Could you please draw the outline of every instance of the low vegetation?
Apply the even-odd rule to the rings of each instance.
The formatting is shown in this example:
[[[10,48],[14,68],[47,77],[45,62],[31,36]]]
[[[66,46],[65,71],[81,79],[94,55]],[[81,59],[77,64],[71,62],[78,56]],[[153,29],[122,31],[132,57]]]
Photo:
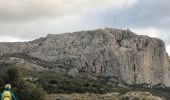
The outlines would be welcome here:
[[[10,83],[12,85],[15,96],[16,94],[17,100],[45,100],[45,95],[46,95],[42,88],[39,86],[32,84],[34,83],[27,82],[23,80],[20,73],[19,74],[19,70],[17,66],[10,64],[6,64],[6,67],[2,68],[1,66],[0,75],[0,91],[3,91],[5,84]]]
[[[75,99],[78,100],[105,100],[100,98],[112,98],[111,100],[114,98],[114,100],[130,100],[132,99],[126,99],[130,97],[123,96],[128,92],[131,91],[148,91],[155,95],[166,98],[170,98],[170,89],[159,88],[155,88],[149,89],[151,88],[145,88],[138,86],[133,86],[129,89],[122,88],[116,85],[112,84],[101,83],[97,81],[86,79],[75,78],[69,77],[61,73],[58,73],[54,70],[48,70],[36,72],[33,72],[30,70],[23,69],[19,67],[14,64],[10,64],[2,63],[4,64],[0,64],[0,91],[3,91],[5,83],[10,83],[12,84],[14,88],[13,89],[14,93],[17,97],[17,100],[67,100],[67,99],[61,99],[64,96],[68,97],[73,96],[73,97],[82,98],[80,99]],[[156,100],[154,99],[141,99],[132,96],[131,98],[137,98],[132,100]],[[37,79],[34,81],[28,80],[24,80],[22,79],[27,78],[29,77],[33,79]],[[113,95],[114,92],[119,93],[119,95]],[[59,99],[56,99],[57,96]],[[112,96],[108,97],[108,95]],[[72,100],[73,99],[69,99],[68,100]],[[150,98],[150,97],[151,96],[147,97]],[[105,99],[108,100],[110,99]]]
[[[48,99],[51,100],[164,100],[163,98],[159,98],[159,97],[152,96],[152,94],[147,92],[129,92],[125,94],[116,93],[112,93],[100,94],[89,93],[79,94],[76,93],[72,94],[53,94],[48,96]]]
[[[30,77],[30,76],[34,79],[39,79],[33,83],[37,83],[41,84],[45,91],[50,94],[59,93],[83,93],[87,92],[92,93],[97,93],[104,94],[102,93],[114,92],[125,93],[129,90],[116,86],[118,85],[102,83],[98,81],[88,79],[78,78],[69,77],[66,75],[62,73],[57,73],[57,72],[52,70],[50,71],[44,71],[35,73],[27,71],[23,71],[22,69],[22,74],[23,72],[25,76],[23,77]],[[31,75],[28,73],[32,73]]]

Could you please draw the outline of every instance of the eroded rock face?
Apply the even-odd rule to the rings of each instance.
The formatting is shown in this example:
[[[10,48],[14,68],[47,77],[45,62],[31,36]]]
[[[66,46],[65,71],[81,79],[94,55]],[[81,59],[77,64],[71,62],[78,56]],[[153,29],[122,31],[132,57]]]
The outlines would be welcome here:
[[[40,59],[42,61],[51,62],[55,67],[59,67],[65,69],[70,69],[76,67],[79,72],[86,72],[96,77],[112,77],[117,80],[125,82],[129,84],[144,84],[142,83],[154,85],[159,84],[163,84],[170,87],[170,66],[167,53],[166,55],[165,45],[163,41],[159,39],[155,38],[151,38],[147,36],[137,35],[132,32],[128,30],[108,29],[100,29],[92,31],[83,31],[79,32],[62,34],[52,35],[48,35],[47,37],[38,39],[30,42],[20,43],[0,43],[0,53],[1,55],[17,53],[23,53],[28,55],[28,56]]]
[[[78,76],[78,72],[77,68],[71,68],[68,72],[67,74],[72,77],[77,77]]]

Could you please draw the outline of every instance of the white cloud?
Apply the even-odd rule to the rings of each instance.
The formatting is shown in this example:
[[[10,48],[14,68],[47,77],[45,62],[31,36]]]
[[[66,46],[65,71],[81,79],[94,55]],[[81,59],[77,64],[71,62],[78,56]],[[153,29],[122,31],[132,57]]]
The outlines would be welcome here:
[[[11,37],[15,36],[16,37],[21,38],[24,40],[32,40],[36,38],[44,36],[51,33],[57,33],[70,32],[75,31],[92,29],[97,28],[104,27],[106,26],[98,22],[97,17],[101,17],[96,15],[96,13],[106,9],[111,6],[114,10],[116,9],[120,9],[122,8],[131,6],[136,3],[137,0],[0,0],[0,35],[6,35]],[[6,41],[9,39],[3,39]]]
[[[134,28],[133,31],[134,32],[141,35],[147,35],[151,37],[154,37],[159,38],[159,34],[161,33],[158,29],[154,28],[150,28],[140,29]]]
[[[170,55],[170,45],[167,45],[166,48],[167,53]]]
[[[1,36],[0,38],[0,42],[8,41],[9,42],[19,42],[23,41],[24,43],[24,40],[18,38],[7,36]]]
[[[94,9],[99,9],[97,8],[103,9],[107,7],[111,7],[115,9],[119,9],[123,7],[127,7],[133,5],[138,0],[0,0],[0,20],[11,21],[26,20],[30,19],[34,19],[44,17],[56,17],[60,16],[73,14],[78,13],[85,11],[88,11]]]

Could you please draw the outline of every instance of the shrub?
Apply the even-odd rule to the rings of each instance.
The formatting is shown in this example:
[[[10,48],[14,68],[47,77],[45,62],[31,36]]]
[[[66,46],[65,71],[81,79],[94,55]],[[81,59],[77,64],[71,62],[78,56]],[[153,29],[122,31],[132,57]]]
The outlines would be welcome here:
[[[29,82],[24,81],[21,76],[19,72],[19,70],[17,66],[10,64],[8,67],[8,69],[1,69],[2,73],[0,75],[0,90],[3,91],[4,86],[6,83],[10,83],[12,86],[16,86],[13,89],[15,96],[16,94],[17,100],[45,100],[45,93],[41,87]]]

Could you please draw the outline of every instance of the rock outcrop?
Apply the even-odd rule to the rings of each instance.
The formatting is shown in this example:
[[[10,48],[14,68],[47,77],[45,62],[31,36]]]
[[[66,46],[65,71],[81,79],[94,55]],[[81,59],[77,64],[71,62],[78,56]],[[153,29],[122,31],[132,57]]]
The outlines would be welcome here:
[[[90,31],[85,31],[70,33],[61,34],[49,35],[47,37],[28,42],[10,43],[0,43],[0,56],[9,55],[14,56],[21,55],[17,57],[23,57],[23,59],[34,58],[34,64],[44,65],[46,67],[53,68],[57,67],[61,69],[66,69],[69,71],[73,68],[77,69],[76,74],[86,73],[94,77],[100,77],[113,78],[116,80],[124,82],[128,84],[147,84],[154,85],[163,84],[168,87],[170,86],[170,68],[169,59],[165,49],[165,45],[163,41],[159,39],[141,35],[138,35],[128,30],[123,30],[107,28],[108,29],[101,29]],[[75,70],[73,71],[69,73],[75,74]],[[21,56],[25,54],[27,56]],[[43,64],[39,64],[42,62]]]
[[[77,77],[78,73],[78,70],[75,68],[73,68],[69,70],[67,74],[69,75],[67,76],[73,77]]]

